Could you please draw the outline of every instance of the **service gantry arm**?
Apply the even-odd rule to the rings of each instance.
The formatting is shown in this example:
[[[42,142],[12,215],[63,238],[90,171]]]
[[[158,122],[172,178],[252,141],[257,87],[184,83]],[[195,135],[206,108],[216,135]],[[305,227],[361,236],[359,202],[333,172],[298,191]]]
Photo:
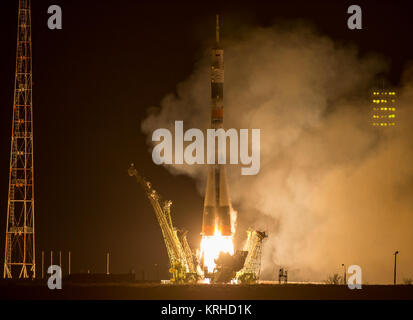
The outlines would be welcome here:
[[[246,278],[250,280],[255,281],[259,279],[261,268],[261,257],[263,240],[268,236],[265,232],[254,230],[249,229],[247,232],[247,240],[244,247],[244,251],[248,252],[243,268],[237,273],[237,278],[240,279]]]
[[[180,243],[182,244],[183,249],[186,259],[188,265],[189,271],[190,272],[194,274],[196,273],[196,269],[194,261],[194,258],[192,250],[191,250],[187,239],[187,235],[188,231],[186,230],[180,230],[178,233],[178,238],[180,239]]]
[[[173,227],[172,221],[170,213],[170,207],[173,201],[164,201],[162,206],[160,203],[160,195],[152,187],[151,183],[143,178],[132,164],[128,171],[129,176],[135,176],[137,181],[143,188],[154,210],[162,232],[170,262],[171,268],[173,269],[180,265],[184,272],[193,272],[189,268],[185,253],[177,234],[178,231]]]

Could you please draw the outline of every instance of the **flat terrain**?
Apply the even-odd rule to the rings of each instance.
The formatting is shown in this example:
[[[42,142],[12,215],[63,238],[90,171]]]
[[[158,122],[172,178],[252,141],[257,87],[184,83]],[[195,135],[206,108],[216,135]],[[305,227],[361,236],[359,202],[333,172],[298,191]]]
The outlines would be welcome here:
[[[337,285],[293,284],[280,285],[276,284],[236,285],[177,285],[155,284],[123,283],[63,283],[63,290],[49,290],[45,282],[20,282],[0,281],[0,299],[32,299],[36,300],[40,299],[76,299],[137,299],[160,300],[164,299],[173,300],[218,300],[222,299],[231,300],[297,300],[354,300],[392,299],[413,300],[413,285],[364,285],[361,290],[351,290],[345,286]]]

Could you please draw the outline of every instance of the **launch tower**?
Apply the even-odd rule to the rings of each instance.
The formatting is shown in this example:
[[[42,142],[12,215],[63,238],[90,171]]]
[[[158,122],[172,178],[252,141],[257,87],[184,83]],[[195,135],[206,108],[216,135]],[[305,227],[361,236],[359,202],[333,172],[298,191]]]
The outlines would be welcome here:
[[[34,176],[33,155],[33,124],[32,101],[32,53],[31,30],[31,12],[30,0],[19,0],[15,80],[12,125],[9,180],[7,216],[5,245],[4,278],[35,278],[36,274],[35,269],[34,189],[33,180]]]

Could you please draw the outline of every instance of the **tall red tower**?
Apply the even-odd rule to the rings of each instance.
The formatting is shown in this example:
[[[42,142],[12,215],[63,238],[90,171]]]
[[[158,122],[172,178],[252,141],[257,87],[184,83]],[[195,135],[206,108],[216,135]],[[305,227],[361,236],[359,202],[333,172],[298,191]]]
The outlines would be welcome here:
[[[15,81],[12,126],[10,160],[7,218],[3,278],[36,278],[35,267],[34,190],[33,179],[34,175],[33,156],[33,123],[32,100],[32,53],[31,30],[31,13],[30,0],[19,0]]]

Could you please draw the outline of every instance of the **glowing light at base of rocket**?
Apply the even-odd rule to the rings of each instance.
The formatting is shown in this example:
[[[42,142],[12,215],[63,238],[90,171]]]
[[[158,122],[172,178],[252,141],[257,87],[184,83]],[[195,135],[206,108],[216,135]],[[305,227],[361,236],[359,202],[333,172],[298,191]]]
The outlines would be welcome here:
[[[233,255],[234,253],[233,236],[224,236],[219,232],[217,230],[213,236],[203,236],[202,238],[200,247],[201,251],[201,256],[203,256],[204,266],[207,268],[208,272],[213,272],[216,266],[215,259],[217,259],[220,253],[223,252]]]

